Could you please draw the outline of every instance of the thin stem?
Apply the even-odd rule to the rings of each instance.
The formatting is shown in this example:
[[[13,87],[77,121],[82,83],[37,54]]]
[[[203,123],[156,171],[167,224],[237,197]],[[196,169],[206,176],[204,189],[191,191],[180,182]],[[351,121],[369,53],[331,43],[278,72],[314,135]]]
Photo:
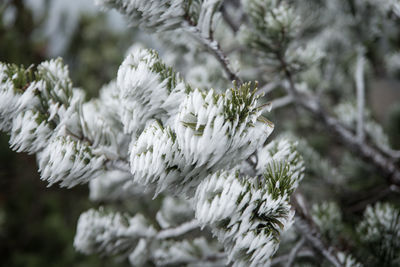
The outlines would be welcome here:
[[[288,105],[292,103],[293,101],[293,97],[289,95],[286,95],[286,96],[276,99],[272,101],[271,102],[271,106],[274,110]]]
[[[303,236],[298,243],[293,247],[289,255],[289,257],[285,266],[286,267],[291,267],[293,265],[294,261],[298,254],[298,253],[304,244],[305,243],[305,239]]]
[[[106,168],[109,170],[119,170],[125,172],[130,173],[130,170],[129,163],[123,160],[110,160],[106,162]]]
[[[300,193],[293,194],[292,202],[296,210],[296,221],[295,226],[298,231],[307,241],[313,248],[319,252],[332,264],[337,267],[343,266],[337,257],[337,250],[332,246],[327,245],[323,242],[321,234],[319,230],[309,213],[305,203],[304,199]]]
[[[362,48],[360,48],[358,54],[357,62],[356,66],[355,77],[357,101],[357,137],[361,143],[362,142],[363,142],[365,138],[364,123],[364,118],[365,96],[364,72],[365,61],[364,54],[364,53]]]
[[[286,255],[279,256],[272,259],[271,264],[272,266],[280,264],[288,261],[290,257],[290,254],[286,254]],[[312,250],[308,249],[300,249],[297,254],[297,257],[308,257],[313,258],[315,257],[315,253]]]
[[[346,127],[335,118],[329,115],[323,108],[318,100],[308,95],[301,94],[296,88],[294,82],[291,72],[288,69],[285,62],[282,58],[280,59],[285,76],[289,83],[289,86],[287,87],[288,93],[294,97],[294,101],[298,107],[299,106],[313,114],[333,135],[336,138],[349,148],[355,152],[366,161],[371,163],[381,171],[381,172],[387,179],[390,184],[400,185],[400,169],[396,164],[395,159],[386,154],[383,150],[366,142],[361,142],[353,132]]]
[[[270,93],[274,90],[280,87],[281,85],[281,81],[273,81],[266,84],[257,90],[257,95],[262,94],[266,95]]]
[[[224,3],[221,8],[221,10],[222,16],[225,21],[230,28],[235,34],[239,29],[240,25],[239,25],[234,21],[232,19],[229,15],[226,8],[226,3]]]
[[[241,85],[242,81],[239,77],[231,67],[228,58],[220,48],[219,43],[215,40],[213,38],[211,34],[211,36],[207,38],[203,36],[202,35],[199,29],[188,20],[187,21],[188,25],[184,28],[189,32],[205,46],[210,52],[220,63],[229,79],[232,81],[236,81],[240,83]]]
[[[161,231],[157,234],[156,239],[163,239],[177,237],[182,235],[190,231],[200,227],[200,225],[196,219],[194,219],[192,220],[184,223],[174,228],[169,228]]]

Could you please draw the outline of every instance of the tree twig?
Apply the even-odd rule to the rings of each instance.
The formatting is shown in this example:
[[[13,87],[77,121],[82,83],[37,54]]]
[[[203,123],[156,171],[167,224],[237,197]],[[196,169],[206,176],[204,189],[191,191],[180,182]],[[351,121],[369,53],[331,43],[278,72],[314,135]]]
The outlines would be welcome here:
[[[291,267],[293,265],[294,261],[297,256],[297,255],[301,248],[304,244],[305,243],[305,239],[303,236],[298,242],[292,249],[289,255],[289,257],[285,266],[286,267]]]
[[[268,94],[277,88],[281,85],[281,81],[273,81],[266,84],[257,90],[257,94],[263,94],[267,95]]]
[[[174,228],[169,228],[161,231],[157,234],[156,239],[163,239],[175,237],[182,235],[190,231],[200,227],[200,225],[196,219],[193,219],[193,220],[186,222]]]
[[[283,263],[288,261],[290,257],[290,254],[286,254],[286,255],[279,256],[272,259],[271,264],[272,266]],[[311,258],[315,256],[314,252],[311,250],[307,248],[308,249],[300,249],[297,254],[297,257],[311,257]]]
[[[296,210],[296,219],[295,226],[298,231],[307,241],[313,248],[319,252],[332,264],[337,267],[343,266],[337,257],[337,251],[334,247],[326,245],[322,240],[321,234],[318,229],[309,213],[305,203],[304,199],[300,193],[295,193],[292,198],[293,205]]]
[[[221,13],[223,18],[227,24],[235,34],[239,29],[240,27],[240,25],[238,24],[234,21],[232,19],[229,15],[226,8],[226,3],[224,3],[221,7]]]
[[[364,118],[365,96],[364,72],[365,61],[363,48],[359,48],[358,55],[355,74],[356,91],[357,99],[357,137],[359,140],[359,142],[363,142],[365,138],[364,123]]]
[[[381,149],[366,142],[361,142],[353,132],[346,127],[335,118],[329,115],[323,108],[318,100],[308,95],[302,94],[296,89],[292,75],[288,69],[286,64],[282,58],[281,63],[284,70],[285,76],[289,83],[287,89],[289,94],[293,96],[295,104],[312,113],[333,135],[336,138],[349,148],[360,155],[360,157],[376,166],[387,179],[390,184],[400,185],[400,170],[396,163],[395,159],[389,156]]]
[[[274,110],[288,105],[292,103],[293,101],[293,97],[290,95],[286,95],[286,96],[276,99],[272,101],[271,102],[271,106]]]
[[[109,170],[119,170],[121,171],[130,173],[130,170],[129,163],[123,160],[115,160],[111,161],[111,160],[106,162],[106,168]]]
[[[190,21],[186,21],[188,22],[188,26],[186,27],[187,31],[191,33],[195,38],[207,48],[210,52],[220,63],[229,79],[232,81],[236,81],[240,83],[241,85],[242,81],[240,78],[231,67],[228,58],[220,48],[219,43],[211,37],[207,38],[203,36],[202,35],[200,31],[196,26],[191,24]]]

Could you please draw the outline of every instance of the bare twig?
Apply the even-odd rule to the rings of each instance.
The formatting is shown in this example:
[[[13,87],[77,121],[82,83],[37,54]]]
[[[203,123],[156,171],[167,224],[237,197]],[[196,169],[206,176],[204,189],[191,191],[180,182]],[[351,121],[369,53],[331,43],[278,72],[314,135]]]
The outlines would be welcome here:
[[[322,240],[321,234],[315,224],[307,209],[304,198],[299,193],[295,193],[292,198],[293,204],[296,210],[296,219],[295,226],[298,231],[307,241],[313,248],[319,252],[332,264],[337,267],[343,266],[337,257],[337,250],[333,247],[325,244]]]
[[[272,101],[271,100],[271,105],[272,109],[277,109],[288,105],[292,103],[293,101],[293,97],[290,95],[286,95],[286,96],[276,99]]]
[[[106,162],[106,168],[109,170],[119,170],[121,171],[130,173],[130,170],[129,163],[123,160],[115,160],[111,161],[111,160]]]
[[[400,151],[398,150],[394,150],[388,147],[382,147],[381,149],[389,156],[393,158],[394,159],[399,160],[400,158]]]
[[[365,160],[375,165],[388,180],[390,184],[400,185],[400,171],[394,159],[390,157],[380,149],[372,145],[365,142],[360,142],[356,135],[351,132],[348,128],[343,125],[336,119],[331,116],[321,107],[320,103],[309,98],[304,98],[304,96],[300,96],[294,100],[298,105],[314,114],[324,125],[331,132],[344,144],[357,153]]]
[[[358,54],[358,55],[355,74],[356,92],[357,98],[357,137],[359,140],[359,142],[363,142],[365,138],[364,123],[364,117],[365,95],[364,72],[365,61],[363,48],[360,48]]]
[[[192,25],[190,21],[186,21],[188,22],[188,26],[186,28],[196,39],[206,47],[215,58],[219,61],[228,77],[231,81],[236,81],[240,83],[242,83],[242,81],[238,76],[233,70],[230,65],[229,60],[228,58],[220,48],[219,43],[211,37],[207,37],[207,38],[203,36],[198,28],[194,25]]]
[[[379,188],[375,188],[369,192],[368,192],[361,197],[357,197],[356,201],[352,201],[352,203],[345,206],[349,206],[346,209],[348,212],[353,213],[359,212],[364,210],[366,206],[367,206],[380,200],[386,197],[392,193],[399,193],[395,191],[397,186],[393,185],[389,187]]]
[[[281,81],[273,81],[266,84],[257,90],[257,94],[263,94],[267,95],[268,94],[277,88],[281,85]]]
[[[283,263],[288,261],[290,257],[290,254],[286,254],[288,255],[284,255],[276,257],[272,259],[271,264],[272,266]],[[315,255],[313,251],[309,249],[300,249],[297,254],[297,257],[309,257],[313,258]]]
[[[202,258],[183,258],[179,257],[167,260],[163,260],[161,265],[164,266],[184,266],[188,265],[193,264],[196,266],[210,266],[210,262],[212,267],[213,266],[225,266],[227,257],[225,253],[221,252],[215,252],[215,253]]]
[[[289,257],[285,266],[287,267],[291,267],[293,265],[294,261],[298,254],[298,253],[305,242],[305,238],[303,236],[298,242],[292,249],[289,255]]]
[[[195,219],[192,220],[187,222],[186,222],[174,228],[169,228],[161,231],[157,234],[156,239],[163,239],[181,236],[182,235],[190,231],[200,227],[200,226],[197,220]]]
[[[226,4],[225,2],[221,7],[221,11],[223,19],[224,19],[227,24],[231,29],[235,34],[239,29],[240,25],[233,20],[229,15],[227,11]]]
[[[318,100],[308,95],[302,94],[296,89],[292,75],[288,69],[286,64],[282,58],[281,60],[282,65],[287,81],[288,79],[289,85],[287,88],[288,93],[294,97],[294,101],[297,105],[310,112],[324,125],[326,129],[330,131],[336,138],[349,148],[360,155],[364,160],[369,162],[376,166],[387,179],[390,184],[400,185],[400,170],[396,163],[395,159],[386,154],[383,150],[369,143],[360,141],[355,134],[335,118],[329,115],[323,108]]]

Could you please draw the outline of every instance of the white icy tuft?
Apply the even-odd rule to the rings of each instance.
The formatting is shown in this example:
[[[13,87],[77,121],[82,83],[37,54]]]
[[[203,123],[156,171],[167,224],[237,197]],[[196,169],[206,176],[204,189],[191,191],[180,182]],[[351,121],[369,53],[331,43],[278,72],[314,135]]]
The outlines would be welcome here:
[[[130,22],[133,26],[137,26],[148,29],[155,29],[158,31],[163,31],[178,28],[182,23],[184,18],[186,5],[184,0],[173,0],[169,1],[159,0],[95,0],[96,4],[106,8],[114,8],[129,18]]]
[[[53,133],[53,129],[51,129],[46,121],[41,117],[40,113],[29,110],[20,113],[14,118],[11,131],[10,141],[10,145],[15,151],[20,152],[36,153],[40,151],[45,148]]]
[[[113,255],[130,250],[138,242],[140,238],[148,238],[155,235],[156,231],[142,215],[138,214],[133,217],[128,217],[119,213],[108,213],[102,209],[98,211],[94,210],[90,210],[82,214],[81,215],[78,221],[77,230],[74,241],[74,247],[79,251],[86,254],[99,253],[109,255]]]
[[[262,183],[254,181],[249,177],[239,178],[238,171],[230,171],[218,172],[206,178],[198,187],[196,191],[195,198],[196,208],[195,206],[196,217],[204,226],[210,225],[213,233],[224,246],[230,261],[233,261],[233,266],[268,266],[270,263],[270,259],[275,253],[278,247],[280,234],[287,230],[293,222],[293,213],[290,208],[289,201],[289,194],[284,190],[280,190],[279,185],[279,181],[272,179],[266,180]]]
[[[129,56],[124,61],[118,71],[117,83],[119,94],[120,106],[119,110],[125,133],[137,133],[142,130],[149,119],[154,118],[166,120],[175,115],[180,103],[183,98],[186,87],[179,75],[162,63],[155,51],[151,50],[137,48],[133,50]]]
[[[89,185],[90,194],[89,195],[89,199],[92,201],[112,201],[124,199],[135,196],[141,196],[146,192],[144,187],[138,184],[133,182],[132,177],[130,173],[117,170],[108,171],[101,172],[95,178],[90,180]]]
[[[90,147],[85,143],[81,141],[77,141],[68,136],[60,136],[53,139],[43,151],[38,154],[38,162],[41,179],[49,181],[49,185],[56,183],[60,183],[60,186],[67,187],[72,187],[78,184],[87,182],[91,179],[96,176],[96,174],[104,168],[105,159],[104,156],[94,156]]]

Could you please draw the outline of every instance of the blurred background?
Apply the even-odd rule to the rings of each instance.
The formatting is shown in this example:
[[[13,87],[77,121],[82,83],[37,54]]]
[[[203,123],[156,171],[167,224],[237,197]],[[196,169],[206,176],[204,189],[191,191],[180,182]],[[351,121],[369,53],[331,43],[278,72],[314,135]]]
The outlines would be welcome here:
[[[71,77],[75,86],[86,90],[88,98],[96,96],[101,86],[116,77],[117,70],[124,57],[125,51],[140,38],[144,38],[132,29],[128,29],[125,22],[117,13],[111,12],[103,13],[94,5],[93,0],[0,0],[0,61],[26,65],[37,64],[47,59],[61,56],[69,67]],[[72,189],[64,189],[57,186],[47,187],[47,182],[41,181],[38,174],[35,156],[12,152],[8,144],[9,136],[0,132],[0,266],[48,267],[79,266],[123,266],[127,264],[110,259],[102,259],[97,255],[91,256],[81,255],[73,250],[73,243],[78,215],[95,205],[89,202],[87,185],[77,186]],[[368,92],[368,100],[374,119],[383,125],[393,148],[400,149],[400,89],[399,79],[380,78],[372,81]],[[275,132],[279,133],[283,129],[295,129],[303,136],[307,136],[313,148],[325,155],[327,150],[334,154],[336,145],[324,131],[309,131],[314,121],[298,117],[287,122],[281,117],[293,117],[294,108],[285,111],[273,112],[269,118],[273,121],[281,121]],[[359,160],[355,161],[349,156],[337,157],[335,164],[349,179],[352,189],[356,191],[375,187],[376,173],[370,171],[371,167]],[[310,194],[315,196],[315,187],[310,185]],[[313,173],[308,173],[308,177],[313,177]],[[364,179],[350,179],[355,177]]]
[[[133,41],[133,34],[129,33],[122,18],[116,13],[111,12],[103,13],[94,4],[92,0],[54,0],[48,1],[34,0],[0,0],[0,61],[26,65],[37,64],[46,59],[62,56],[69,67],[70,73],[76,87],[85,88],[88,97],[95,96],[101,86],[116,77],[116,73],[126,50]],[[70,190],[56,186],[48,187],[46,182],[40,180],[38,173],[35,156],[14,152],[9,148],[7,135],[0,132],[0,266],[30,267],[49,266],[124,266],[108,259],[102,259],[97,256],[87,256],[76,253],[72,247],[78,216],[92,206],[88,198],[87,186],[77,186]]]

